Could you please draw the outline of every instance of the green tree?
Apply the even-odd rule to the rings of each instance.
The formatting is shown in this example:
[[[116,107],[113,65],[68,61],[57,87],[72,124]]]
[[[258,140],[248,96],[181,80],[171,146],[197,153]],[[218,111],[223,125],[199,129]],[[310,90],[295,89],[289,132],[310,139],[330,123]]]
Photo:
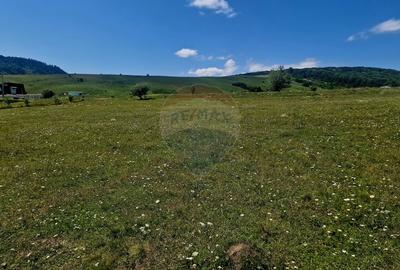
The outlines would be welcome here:
[[[283,66],[281,66],[277,69],[279,70],[274,70],[270,72],[269,77],[272,91],[280,91],[285,88],[289,87],[291,82],[290,76],[288,74],[285,70]]]
[[[55,93],[51,90],[44,90],[43,92],[42,90],[42,95],[44,99],[48,99],[53,97],[54,95],[55,97]]]
[[[139,97],[140,100],[143,100],[147,94],[150,91],[149,87],[145,86],[139,86],[135,87],[132,91],[131,89],[131,95],[134,96]]]

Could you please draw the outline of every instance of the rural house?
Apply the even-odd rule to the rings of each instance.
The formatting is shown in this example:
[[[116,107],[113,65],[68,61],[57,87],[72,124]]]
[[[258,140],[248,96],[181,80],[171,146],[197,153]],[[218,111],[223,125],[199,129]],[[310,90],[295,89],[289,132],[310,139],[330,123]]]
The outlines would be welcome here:
[[[69,91],[67,95],[71,97],[81,97],[85,96],[85,93],[78,91]]]
[[[6,82],[5,84],[4,82],[4,94],[3,91],[3,87],[0,83],[0,93],[6,95],[26,95],[27,93],[25,89],[24,84],[22,84]]]
[[[87,94],[83,92],[79,91],[71,91],[67,92],[64,92],[63,94],[64,96],[73,97],[79,97],[84,98]]]

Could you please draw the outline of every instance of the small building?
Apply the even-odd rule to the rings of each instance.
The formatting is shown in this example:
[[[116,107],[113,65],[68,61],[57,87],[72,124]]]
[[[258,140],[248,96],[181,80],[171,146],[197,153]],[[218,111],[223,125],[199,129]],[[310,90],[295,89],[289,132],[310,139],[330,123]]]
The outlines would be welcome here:
[[[3,95],[14,95],[12,96],[21,95],[26,95],[27,93],[25,89],[24,84],[20,84],[16,83],[5,82],[4,85],[4,94],[3,91],[1,83],[0,86],[0,94]]]
[[[82,92],[78,91],[70,91],[66,93],[64,93],[65,96],[74,97],[82,97],[86,96],[86,94]]]

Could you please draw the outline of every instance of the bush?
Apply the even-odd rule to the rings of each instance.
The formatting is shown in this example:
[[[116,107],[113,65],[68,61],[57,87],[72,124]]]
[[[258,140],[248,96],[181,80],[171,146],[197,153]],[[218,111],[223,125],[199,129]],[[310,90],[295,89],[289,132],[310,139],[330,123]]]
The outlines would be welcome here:
[[[143,100],[147,94],[150,90],[149,87],[145,86],[139,86],[137,87],[132,90],[131,91],[131,95],[134,96],[139,97],[140,100]]]
[[[55,93],[51,90],[44,90],[43,92],[42,90],[42,95],[44,99],[48,99],[53,97],[54,95],[55,97]]]
[[[238,87],[248,91],[251,92],[261,92],[263,91],[261,87],[259,86],[249,86],[246,84],[242,82],[234,82],[236,83],[232,83],[232,86]]]
[[[57,97],[55,97],[54,100],[54,104],[57,105],[61,105],[62,103],[62,101]]]
[[[242,82],[234,82],[236,83],[232,83],[232,86],[238,87],[243,89],[248,90],[248,88],[247,84],[246,84]]]
[[[177,92],[173,89],[169,89],[159,88],[157,89],[152,89],[152,93],[155,94],[173,94]]]
[[[263,92],[262,88],[258,86],[259,87],[249,87],[248,91],[253,92]]]
[[[275,70],[271,71],[269,77],[271,85],[271,90],[274,91],[280,91],[285,88],[289,87],[291,82],[290,76],[288,74],[285,70],[283,66],[280,66],[278,70]]]
[[[310,87],[310,90],[314,92],[317,91],[318,88],[317,87],[313,85],[313,86]]]
[[[24,99],[24,104],[26,107],[30,107],[30,101],[28,99]]]
[[[3,101],[7,108],[11,108],[13,106],[11,105],[13,102],[11,99],[7,98],[5,99],[3,100],[5,101]]]

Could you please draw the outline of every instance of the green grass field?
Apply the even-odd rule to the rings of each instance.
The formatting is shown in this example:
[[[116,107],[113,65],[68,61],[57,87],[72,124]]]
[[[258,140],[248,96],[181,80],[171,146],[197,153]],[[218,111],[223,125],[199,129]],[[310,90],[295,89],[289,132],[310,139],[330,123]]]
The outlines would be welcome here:
[[[234,146],[207,175],[195,176],[187,169],[161,136],[159,117],[165,100],[161,98],[143,101],[133,99],[93,97],[81,102],[41,107],[26,107],[0,110],[0,265],[6,269],[232,269],[234,264],[227,256],[227,249],[238,243],[245,243],[252,248],[245,257],[248,269],[259,266],[265,269],[400,269],[400,90],[348,90],[290,93],[235,94],[234,99],[241,115],[240,135]],[[14,81],[24,81],[34,92],[47,87],[63,92],[80,84],[74,78],[37,77],[14,77]],[[122,96],[137,79],[131,76],[129,83],[121,82],[122,93],[117,91],[118,77],[104,81],[86,76],[83,83],[94,87],[85,91],[96,94],[99,89],[111,91],[113,96]],[[166,83],[159,78],[160,89],[186,84],[185,78]],[[227,89],[230,84],[222,79],[217,86]]]
[[[58,94],[70,91],[82,91],[93,96],[106,96],[127,97],[136,84],[143,84],[148,85],[153,93],[172,93],[178,89],[185,86],[197,84],[212,85],[228,92],[237,92],[243,89],[231,85],[235,82],[243,82],[253,86],[261,86],[266,79],[262,77],[246,76],[242,75],[236,76],[217,78],[213,77],[207,78],[166,77],[148,76],[107,75],[80,75],[78,74],[74,75],[6,75],[4,80],[19,83],[24,83],[28,93],[39,93],[46,89],[50,89]]]

